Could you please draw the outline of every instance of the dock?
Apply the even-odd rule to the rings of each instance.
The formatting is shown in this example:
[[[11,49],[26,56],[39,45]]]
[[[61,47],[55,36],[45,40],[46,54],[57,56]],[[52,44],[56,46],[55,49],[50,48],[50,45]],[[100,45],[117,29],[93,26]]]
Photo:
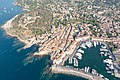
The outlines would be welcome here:
[[[93,75],[85,73],[85,72],[72,68],[68,67],[55,66],[55,65],[51,67],[51,69],[52,73],[63,74],[65,74],[72,75],[84,78],[90,80],[104,80],[104,79],[98,76]]]

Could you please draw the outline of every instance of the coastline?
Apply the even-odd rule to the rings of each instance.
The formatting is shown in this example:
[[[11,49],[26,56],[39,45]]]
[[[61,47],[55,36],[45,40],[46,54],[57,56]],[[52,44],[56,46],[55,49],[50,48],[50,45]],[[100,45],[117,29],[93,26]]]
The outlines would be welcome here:
[[[16,0],[13,4],[14,5],[20,7],[25,11],[28,11],[29,13],[30,10],[26,8],[25,7],[18,4],[17,4]]]
[[[11,34],[8,30],[11,30],[9,29],[13,26],[11,24],[14,19],[20,15],[17,15],[15,16],[11,19],[9,20],[3,25],[1,27],[5,32],[6,34],[12,37],[15,37],[23,43],[26,45],[22,48],[25,49],[30,47],[34,44],[32,44],[26,40],[21,39],[18,35]]]
[[[62,74],[75,75],[75,76],[79,76],[79,77],[87,78],[91,80],[94,80],[91,76],[91,75],[88,75],[81,72],[79,72],[75,70],[72,70],[72,69],[69,70],[69,68],[63,68],[63,69],[61,69],[62,67],[59,68],[59,67],[56,67],[54,69],[52,69],[52,71],[53,73],[62,73]],[[18,17],[19,15],[17,15],[5,23],[2,27],[6,33],[8,35],[12,37],[15,37],[17,38],[26,45],[23,47],[24,50],[25,48],[31,47],[33,44],[31,42],[28,42],[27,40],[24,40],[20,38],[18,35],[15,35],[9,32],[10,29],[13,26],[11,25],[12,22],[16,17]],[[47,52],[44,51],[43,52],[40,52],[38,53],[37,52],[34,55],[47,55]],[[79,39],[77,39],[79,41],[79,40],[82,40],[82,38]],[[98,41],[98,39],[92,39]],[[101,39],[99,39],[100,41],[102,41]],[[98,80],[101,80],[101,79],[98,79]],[[18,5],[16,5],[17,7]],[[97,80],[97,79],[94,79]],[[24,8],[23,9],[24,10]],[[15,4],[14,4],[15,5]],[[104,40],[103,41],[104,41]],[[109,40],[108,40],[109,41]],[[84,77],[85,76],[85,77]]]

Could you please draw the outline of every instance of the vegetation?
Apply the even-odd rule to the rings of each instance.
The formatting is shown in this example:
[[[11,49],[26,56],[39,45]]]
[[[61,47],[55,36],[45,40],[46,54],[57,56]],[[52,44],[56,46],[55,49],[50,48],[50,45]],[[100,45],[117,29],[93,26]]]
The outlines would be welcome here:
[[[13,28],[12,30],[14,30],[14,32],[16,35],[19,30],[19,34],[27,36],[41,35],[45,33],[46,32],[50,33],[48,32],[50,32],[50,28],[49,25],[50,27],[50,22],[52,18],[52,12],[47,8],[45,4],[48,4],[48,2],[45,2],[48,0],[18,0],[16,1],[17,5],[24,6],[22,7],[26,8],[30,10],[29,12],[25,12],[25,13],[20,15],[12,22]],[[23,33],[24,32],[26,33]]]

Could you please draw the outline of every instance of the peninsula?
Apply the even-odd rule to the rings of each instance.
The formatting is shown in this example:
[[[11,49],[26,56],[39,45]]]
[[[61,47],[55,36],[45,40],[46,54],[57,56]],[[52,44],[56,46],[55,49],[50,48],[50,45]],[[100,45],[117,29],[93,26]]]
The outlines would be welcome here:
[[[104,47],[106,47],[105,49],[109,50],[109,56],[115,56],[110,59],[111,61],[112,59],[113,71],[113,75],[120,78],[120,56],[119,58],[120,52],[120,18],[119,14],[120,2],[119,0],[114,0],[114,2],[111,0],[18,0],[13,4],[20,6],[21,6],[26,10],[28,10],[26,12],[18,15],[13,18],[4,24],[2,27],[6,32],[8,35],[16,37],[21,41],[25,43],[27,45],[23,48],[27,48],[35,44],[39,46],[39,50],[33,54],[36,55],[40,56],[45,55],[50,55],[51,64],[51,68],[50,68],[53,73],[59,73],[73,75],[82,77],[91,80],[108,80],[101,74],[97,73],[97,71],[93,69],[92,68],[92,73],[89,72],[85,69],[89,69],[88,68],[82,69],[77,68],[68,66],[65,66],[65,61],[69,59],[69,58],[73,58],[77,67],[77,63],[78,65],[76,58],[74,58],[77,52],[79,45],[84,46],[84,48],[89,47],[90,47],[93,43],[95,47],[98,44],[102,44],[106,45],[100,50],[104,50]],[[82,43],[86,43],[86,46],[82,45]],[[84,53],[81,49],[80,53]],[[78,57],[81,58],[79,53]]]

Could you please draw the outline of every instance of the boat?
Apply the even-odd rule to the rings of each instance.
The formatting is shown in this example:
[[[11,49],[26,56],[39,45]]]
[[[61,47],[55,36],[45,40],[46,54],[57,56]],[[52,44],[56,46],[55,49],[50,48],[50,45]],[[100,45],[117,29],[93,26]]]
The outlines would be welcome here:
[[[108,78],[104,78],[104,80],[110,80]]]
[[[87,72],[88,73],[90,69],[90,67],[87,67],[86,73]]]
[[[110,67],[109,63],[108,65],[107,63],[106,66]]]
[[[87,72],[87,67],[85,67],[85,72]]]
[[[106,66],[106,70],[109,70],[108,66],[107,68]]]
[[[104,49],[108,48],[105,46],[107,45],[105,45],[100,46]]]
[[[100,45],[98,44],[100,43],[96,42],[97,45]]]
[[[104,56],[107,56],[107,54],[104,54]]]
[[[103,54],[100,54],[101,57],[103,57]]]
[[[78,52],[83,53],[84,53],[84,51],[80,49],[78,49]]]
[[[72,58],[69,58],[69,64],[72,64]]]
[[[86,43],[87,47],[91,48],[93,46],[91,41],[87,41]]]
[[[74,66],[78,67],[78,61],[75,57],[74,60]]]
[[[103,60],[104,63],[108,63],[109,65],[112,64],[113,64],[113,63],[111,59],[110,59]]]
[[[99,77],[103,78],[105,77],[101,74],[99,74]]]
[[[106,49],[100,48],[100,51],[108,51],[108,49]]]
[[[98,72],[94,69],[92,69],[92,74],[96,75],[97,73]]]
[[[94,41],[94,45],[96,48],[97,44],[96,46],[96,41]]]
[[[112,59],[112,56],[110,54],[109,58]]]
[[[106,72],[111,74],[113,72],[110,71],[108,71]]]
[[[79,53],[74,54],[78,57],[77,58],[81,60],[82,59],[82,55],[83,54]]]
[[[114,66],[112,64],[109,68],[112,70],[114,70]]]
[[[104,52],[100,52],[100,54],[104,54]]]
[[[6,7],[3,8],[6,9]]]
[[[86,49],[87,48],[85,44],[83,42],[83,45],[82,43],[80,47]]]
[[[111,75],[116,75],[113,73],[111,73]]]

